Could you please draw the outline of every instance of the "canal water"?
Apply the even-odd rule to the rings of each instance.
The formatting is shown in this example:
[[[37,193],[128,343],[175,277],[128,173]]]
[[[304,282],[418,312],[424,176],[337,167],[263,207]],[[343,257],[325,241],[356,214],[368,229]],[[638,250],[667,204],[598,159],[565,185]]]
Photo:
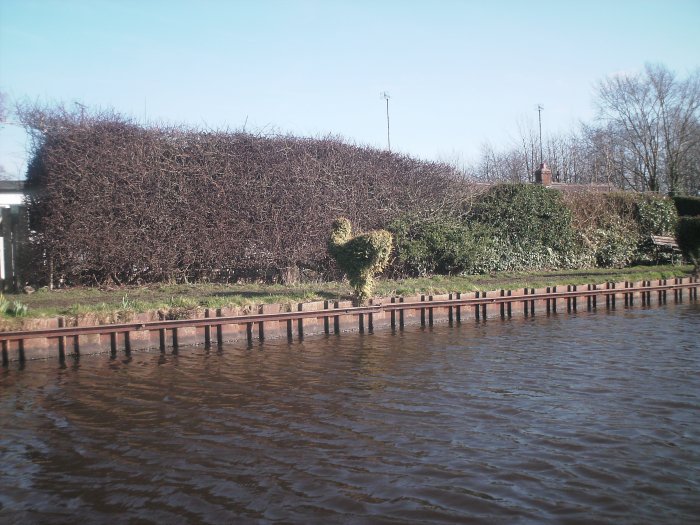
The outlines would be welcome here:
[[[220,350],[182,349],[179,355],[144,353],[130,357],[93,356],[67,362],[63,369],[53,362],[32,362],[0,370],[0,523],[390,523],[697,523],[700,519],[700,303],[507,320],[469,321],[460,326],[311,338],[301,342],[272,341],[250,347],[226,346]]]

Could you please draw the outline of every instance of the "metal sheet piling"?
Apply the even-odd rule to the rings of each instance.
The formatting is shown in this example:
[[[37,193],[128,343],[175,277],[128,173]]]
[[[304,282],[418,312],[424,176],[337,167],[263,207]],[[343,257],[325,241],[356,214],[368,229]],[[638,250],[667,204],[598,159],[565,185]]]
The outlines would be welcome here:
[[[627,308],[635,306],[635,295],[644,307],[650,306],[653,297],[659,305],[667,302],[668,292],[672,290],[675,304],[687,299],[697,301],[698,277],[674,278],[672,284],[666,280],[616,283],[606,283],[604,287],[592,284],[585,286],[568,285],[565,292],[551,286],[540,290],[525,288],[519,291],[477,292],[470,294],[455,293],[437,296],[393,297],[375,301],[368,306],[352,307],[350,301],[328,301],[300,304],[292,311],[283,311],[280,305],[259,306],[254,313],[239,314],[241,310],[206,309],[193,319],[160,320],[85,326],[70,326],[64,317],[52,323],[43,320],[45,328],[0,333],[3,366],[8,366],[8,362],[55,356],[62,360],[69,356],[104,351],[115,355],[121,350],[127,355],[134,351],[154,347],[164,353],[170,347],[174,352],[181,346],[197,344],[221,346],[226,341],[246,340],[250,344],[257,340],[284,337],[301,339],[309,335],[329,335],[349,331],[371,332],[378,328],[401,330],[410,325],[431,326],[441,322],[456,324],[463,322],[463,308],[473,308],[473,319],[482,322],[490,317],[511,318],[516,312],[528,317],[541,312],[551,315],[558,314],[558,304],[566,304],[566,313],[576,313],[578,299],[584,300],[588,310],[595,310],[599,304],[613,310],[619,297]],[[518,302],[522,306],[516,310],[511,307]],[[81,348],[80,340],[87,341],[85,348]]]

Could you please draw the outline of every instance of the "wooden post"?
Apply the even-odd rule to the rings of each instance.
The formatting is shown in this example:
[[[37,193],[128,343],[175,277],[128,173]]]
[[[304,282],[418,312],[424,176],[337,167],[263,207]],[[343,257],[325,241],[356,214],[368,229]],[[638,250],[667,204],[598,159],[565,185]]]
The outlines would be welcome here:
[[[66,355],[66,336],[62,336],[58,338],[58,342],[59,360],[64,362]],[[58,327],[61,328],[65,327],[65,317],[58,317]]]
[[[207,324],[204,328],[204,340],[205,348],[209,349],[211,346],[211,326]],[[206,308],[204,313],[204,317],[208,319],[209,318],[211,317],[210,308]]]
[[[12,231],[13,233],[12,222],[12,216],[10,208],[0,208],[0,225],[1,227],[0,234],[3,240],[3,254],[4,276],[1,291],[8,291],[12,290],[12,286],[14,274],[13,254]]]
[[[434,324],[434,310],[431,306],[428,309],[428,323],[431,328]],[[435,299],[432,295],[427,299],[431,302]]]
[[[216,327],[216,333],[217,347],[221,347],[223,344],[223,327],[221,324],[217,324]],[[222,317],[222,310],[223,309],[219,308],[216,311],[216,317]]]
[[[525,298],[523,301],[524,316],[527,317],[528,315],[528,301],[526,296],[527,296],[529,292],[528,288],[524,288],[523,291],[523,295]]]
[[[124,332],[124,346],[125,354],[130,357],[132,349],[131,342],[131,334],[129,331],[125,331],[127,332]]]

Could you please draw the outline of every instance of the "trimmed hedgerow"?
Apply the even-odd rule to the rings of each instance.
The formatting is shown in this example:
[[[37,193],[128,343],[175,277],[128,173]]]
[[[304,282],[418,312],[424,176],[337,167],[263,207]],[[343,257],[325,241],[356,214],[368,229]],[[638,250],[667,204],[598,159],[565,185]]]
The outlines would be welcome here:
[[[396,257],[394,263],[394,270],[401,274],[420,276],[435,274],[486,273],[495,270],[499,265],[501,243],[498,238],[497,231],[488,226],[477,223],[467,223],[457,218],[445,215],[436,217],[424,218],[412,216],[405,216],[392,222],[388,228],[394,234],[396,245]]]
[[[678,244],[685,257],[694,264],[694,272],[697,276],[700,265],[700,216],[694,217],[681,217],[678,222],[676,233]]]
[[[651,242],[651,235],[673,234],[678,217],[671,200],[656,196],[618,192],[608,193],[582,192],[572,195],[538,186],[519,184],[508,184],[494,187],[476,199],[470,212],[461,217],[450,215],[425,218],[405,216],[391,223],[389,227],[396,239],[396,257],[393,268],[398,274],[415,275],[470,273],[540,269],[598,267],[620,267],[641,262],[670,262],[671,254],[662,251]]]
[[[700,215],[700,197],[682,196],[674,196],[673,199],[679,216],[696,216]]]
[[[674,233],[678,219],[678,213],[673,201],[669,198],[653,195],[633,194],[637,196],[636,205],[636,220],[641,234],[646,236],[657,235],[671,235]]]
[[[266,279],[298,275],[300,269],[310,278],[326,278],[336,274],[325,246],[333,218],[344,214],[360,229],[380,229],[403,213],[429,214],[468,199],[472,187],[450,166],[344,142],[336,137],[306,138],[282,135],[258,136],[240,132],[203,130],[163,126],[143,127],[123,116],[112,114],[81,115],[58,110],[26,109],[21,117],[36,139],[34,157],[28,173],[28,183],[34,190],[29,207],[38,257],[40,280],[71,284],[132,283],[160,281]]]
[[[496,270],[513,270],[575,268],[590,265],[590,260],[582,250],[579,235],[573,227],[571,212],[565,205],[560,192],[536,185],[514,184],[502,184],[494,187],[479,198],[475,203],[469,216],[470,220],[495,229],[501,252],[498,263],[494,266]]]
[[[576,241],[576,234],[572,227],[571,212],[562,201],[560,192],[537,185],[513,184],[496,185],[478,199],[471,211],[469,219],[495,227],[501,236],[515,246],[532,247],[543,246],[560,253],[566,253],[574,248]]]
[[[36,264],[37,281],[71,284],[133,283],[162,281],[264,279],[328,278],[339,275],[326,241],[334,217],[342,215],[363,231],[388,227],[395,235],[396,251],[390,270],[395,274],[422,275],[626,265],[639,262],[665,262],[670,256],[651,243],[651,235],[670,235],[675,229],[677,215],[672,200],[650,195],[626,193],[561,192],[536,185],[510,184],[493,186],[481,194],[452,167],[346,143],[334,137],[312,139],[288,136],[256,136],[239,132],[200,130],[163,126],[143,127],[115,113],[88,115],[32,108],[19,112],[35,140],[34,157],[27,173],[32,192],[29,203],[33,245],[26,251]],[[676,198],[676,205],[696,200]]]
[[[579,191],[563,195],[567,206],[571,211],[574,227],[581,237],[586,251],[593,255],[596,265],[606,267],[619,267],[631,264],[648,263],[658,264],[671,262],[673,254],[660,248],[651,241],[651,235],[673,235],[678,218],[672,199],[655,195],[625,192],[613,192],[603,193],[588,191]]]

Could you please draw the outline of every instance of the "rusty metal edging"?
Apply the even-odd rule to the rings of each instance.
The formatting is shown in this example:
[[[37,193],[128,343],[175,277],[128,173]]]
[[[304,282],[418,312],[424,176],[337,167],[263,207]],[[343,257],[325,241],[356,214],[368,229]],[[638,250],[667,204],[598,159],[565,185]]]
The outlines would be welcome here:
[[[649,284],[638,287],[612,288],[599,288],[595,285],[588,285],[588,289],[547,292],[543,293],[527,293],[528,287],[523,295],[504,295],[488,297],[484,291],[485,296],[442,300],[429,300],[417,302],[395,302],[362,307],[340,308],[332,308],[321,310],[263,314],[251,314],[240,316],[219,317],[113,324],[78,327],[65,327],[0,333],[0,343],[39,338],[58,338],[94,334],[113,334],[137,331],[149,331],[170,330],[180,328],[214,327],[224,325],[258,323],[273,321],[289,321],[307,319],[318,319],[349,315],[373,314],[385,311],[412,310],[484,305],[553,300],[667,291],[698,287],[697,277],[687,283],[662,284],[656,285]]]

